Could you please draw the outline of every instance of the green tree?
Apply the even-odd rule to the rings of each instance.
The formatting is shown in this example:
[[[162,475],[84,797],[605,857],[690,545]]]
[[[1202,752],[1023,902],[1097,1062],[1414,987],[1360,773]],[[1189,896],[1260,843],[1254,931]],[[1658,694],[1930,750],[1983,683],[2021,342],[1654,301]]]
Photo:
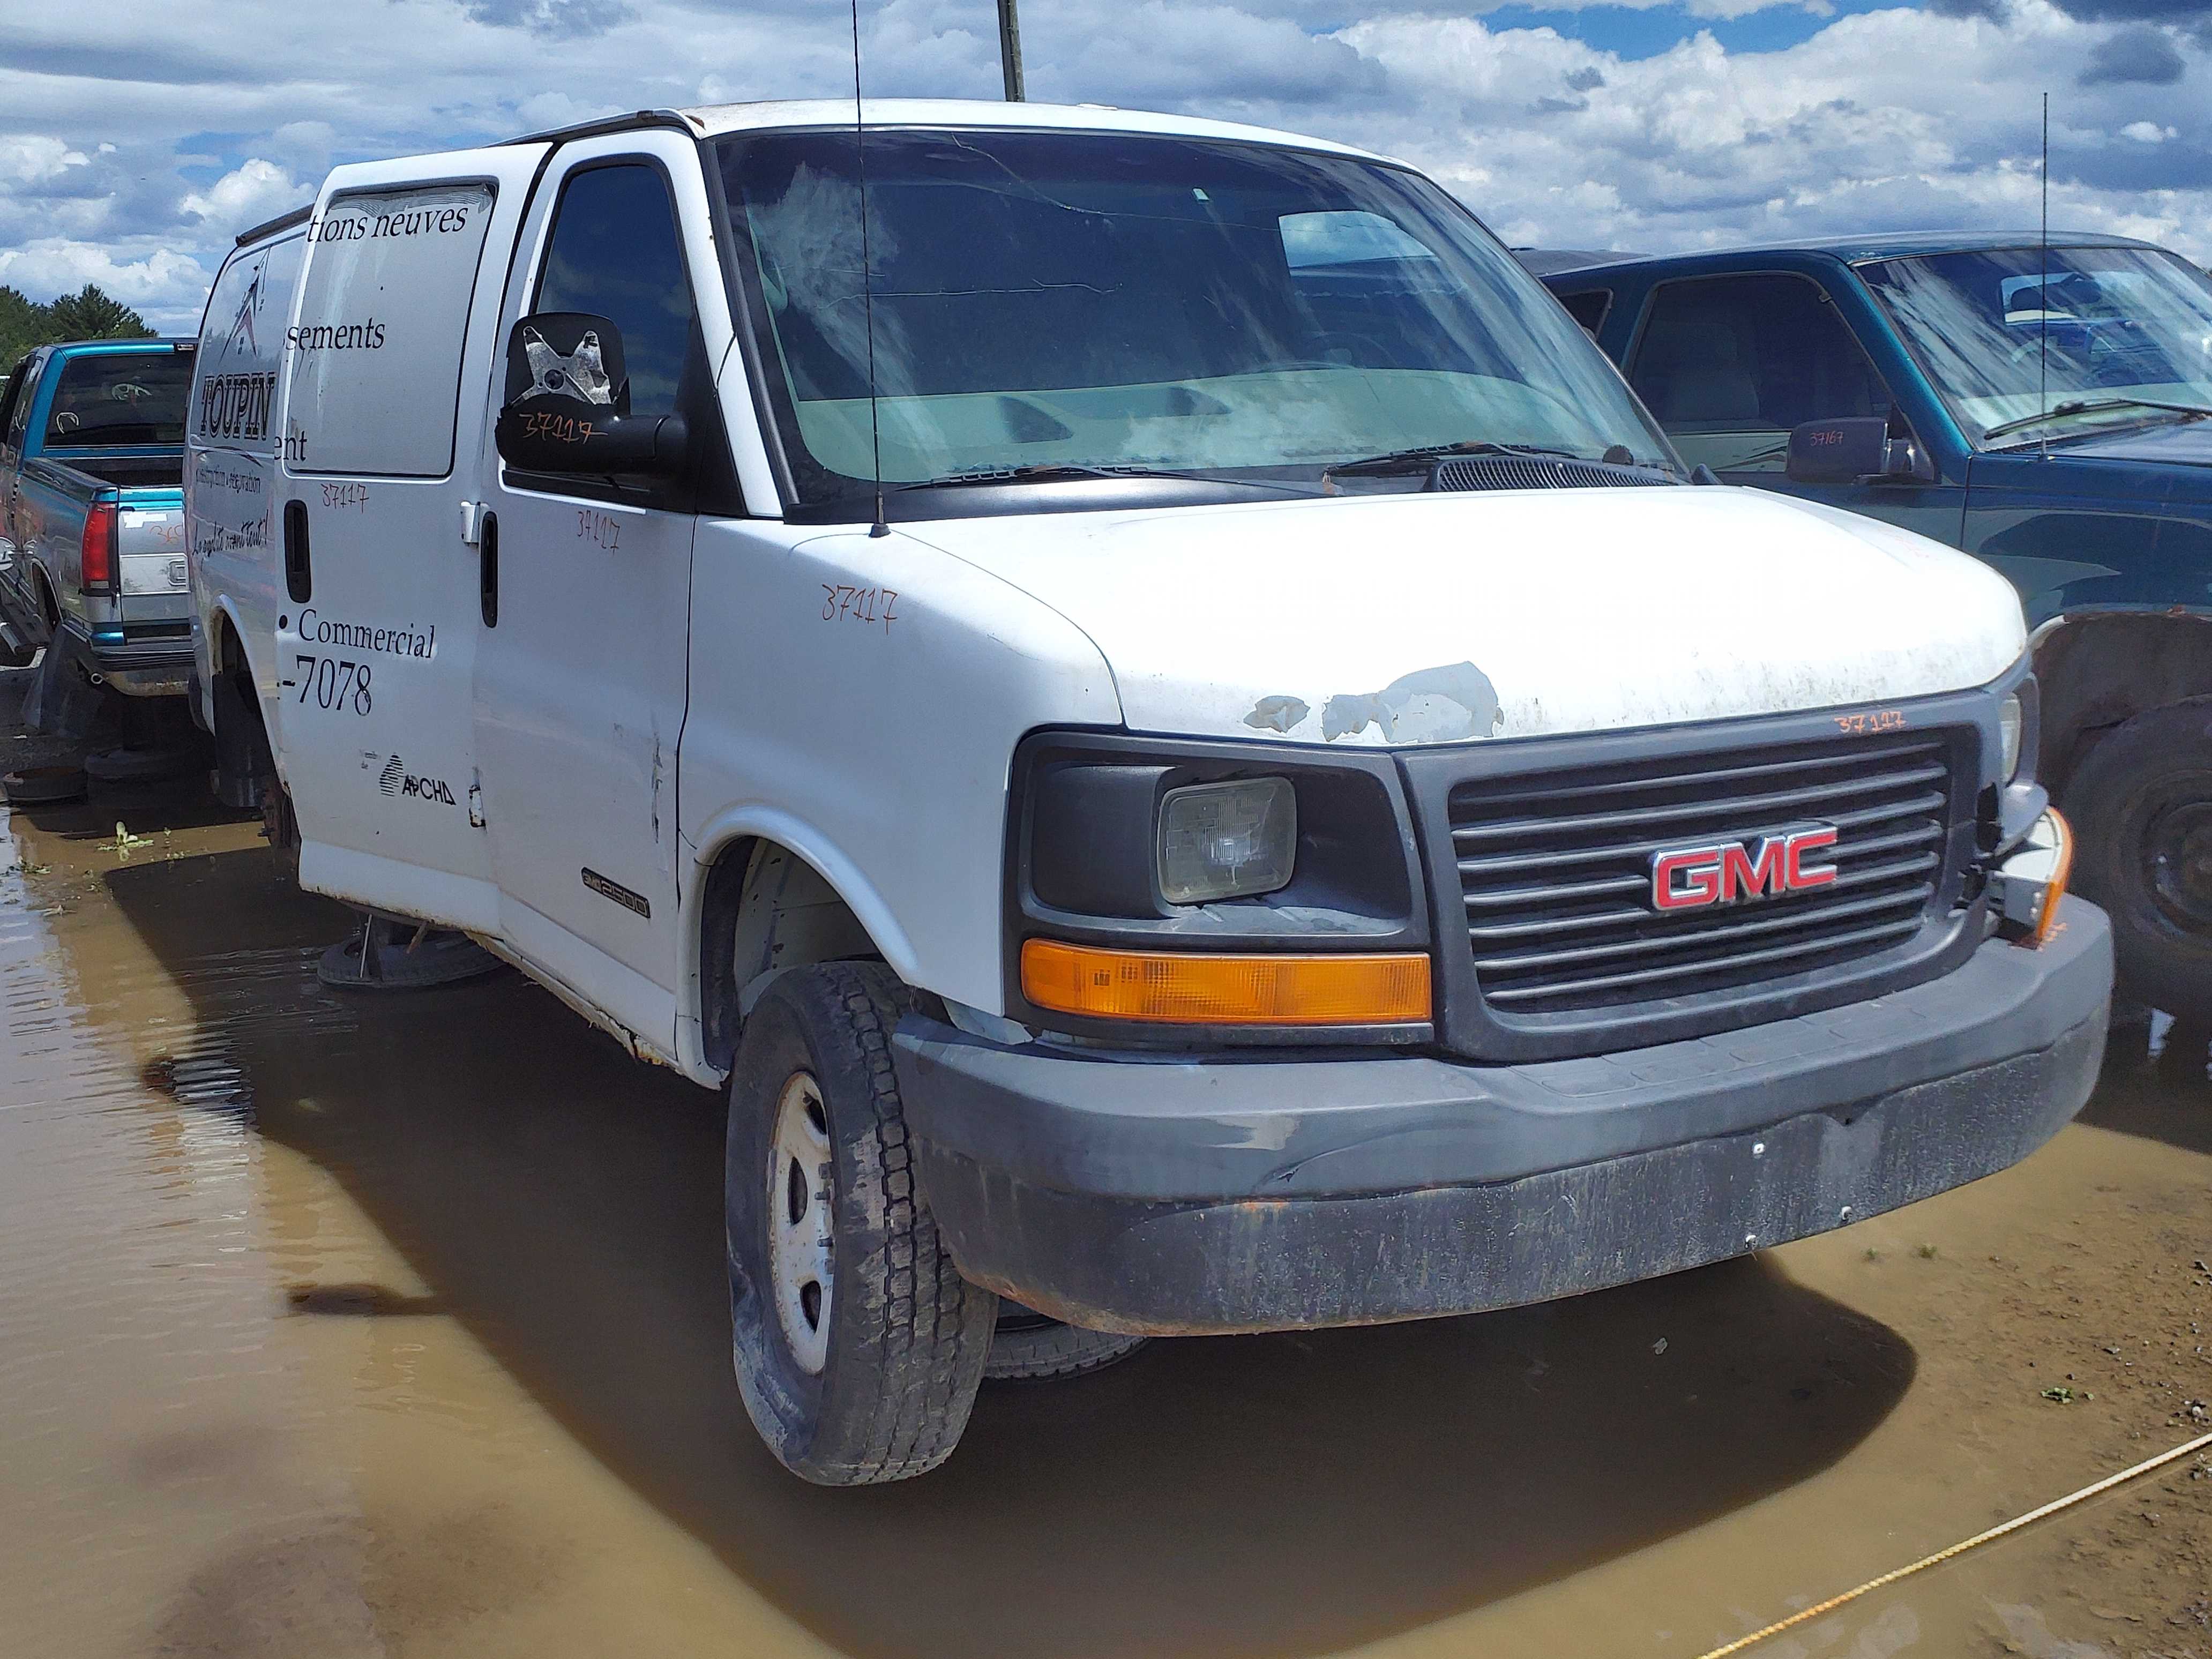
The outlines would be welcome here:
[[[57,337],[74,339],[148,337],[155,333],[138,314],[89,283],[78,294],[58,297],[46,308],[54,326],[63,332]]]
[[[45,339],[46,308],[32,301],[13,287],[0,286],[0,373],[4,373],[23,353]]]
[[[43,344],[95,338],[150,337],[154,332],[137,313],[89,283],[81,291],[44,304],[34,302],[12,287],[0,286],[0,373],[4,373],[24,352]]]

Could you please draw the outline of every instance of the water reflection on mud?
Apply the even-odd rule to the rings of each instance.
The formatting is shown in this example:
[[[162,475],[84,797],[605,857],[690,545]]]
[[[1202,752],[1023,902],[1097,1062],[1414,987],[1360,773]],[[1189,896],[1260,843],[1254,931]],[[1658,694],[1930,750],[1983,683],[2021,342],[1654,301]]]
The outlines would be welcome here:
[[[1988,1522],[1992,1506],[2047,1496],[2141,1427],[2087,1407],[2051,1443],[2032,1395],[1992,1370],[2034,1359],[2008,1325],[2001,1360],[1973,1352],[2007,1310],[1993,1260],[2027,1254],[2085,1194],[2139,1179],[2144,1149],[2197,1160],[2196,1185],[2159,1188],[2149,1226],[2206,1232],[2212,1141],[2174,1101],[2192,1085],[2130,1075],[2077,1129],[2021,1172],[1826,1241],[1644,1286],[1485,1318],[1310,1335],[1164,1342],[1093,1380],[988,1390],[958,1455],[924,1482],[854,1494],[794,1484],[751,1439],[729,1376],[719,1241],[720,1102],[677,1079],[641,1068],[519,977],[376,1001],[316,985],[315,955],[347,928],[346,913],[281,884],[247,826],[198,821],[129,861],[99,850],[101,808],[16,815],[0,841],[0,1246],[11,1269],[0,1285],[0,1593],[41,1654],[841,1652],[858,1656],[1322,1655],[1369,1644],[1410,1651],[1649,1651],[1682,1656]],[[1799,1652],[1905,1651],[1948,1617],[1928,1592],[1875,1607]],[[1956,1604],[1961,1631],[1997,1631],[1987,1596]]]

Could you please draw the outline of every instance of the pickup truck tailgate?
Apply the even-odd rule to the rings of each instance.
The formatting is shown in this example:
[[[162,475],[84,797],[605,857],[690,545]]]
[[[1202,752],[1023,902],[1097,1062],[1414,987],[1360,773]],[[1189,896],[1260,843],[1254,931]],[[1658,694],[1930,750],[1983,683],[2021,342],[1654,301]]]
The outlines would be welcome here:
[[[178,490],[144,489],[123,490],[118,518],[118,567],[124,621],[189,617],[189,593],[181,494]]]

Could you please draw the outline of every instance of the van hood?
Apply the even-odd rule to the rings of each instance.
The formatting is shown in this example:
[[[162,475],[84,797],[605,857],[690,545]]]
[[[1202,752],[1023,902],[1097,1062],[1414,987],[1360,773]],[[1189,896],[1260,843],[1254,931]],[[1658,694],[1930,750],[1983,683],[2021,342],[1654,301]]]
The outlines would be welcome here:
[[[1686,487],[1318,498],[1118,514],[1062,514],[909,523],[900,531],[1019,587],[1086,632],[1111,666],[1127,726],[1136,732],[1362,745],[1416,744],[1614,729],[1883,702],[1971,687],[1993,680],[2023,653],[2026,635],[2017,593],[2003,579],[1971,558],[1878,521],[1752,489]]]

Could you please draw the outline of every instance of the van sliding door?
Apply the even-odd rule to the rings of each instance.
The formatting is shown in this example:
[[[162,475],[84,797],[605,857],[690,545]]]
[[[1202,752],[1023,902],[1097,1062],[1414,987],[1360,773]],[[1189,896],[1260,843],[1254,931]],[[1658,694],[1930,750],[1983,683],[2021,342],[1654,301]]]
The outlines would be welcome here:
[[[277,717],[281,752],[301,830],[301,884],[406,915],[486,932],[496,927],[488,846],[471,808],[477,781],[471,703],[478,623],[477,552],[464,541],[464,482],[473,471],[489,363],[496,352],[497,295],[539,146],[515,146],[441,157],[439,179],[407,179],[396,163],[392,184],[356,185],[320,202],[307,231],[307,258],[295,322],[285,331],[281,473],[269,533],[278,538]]]

